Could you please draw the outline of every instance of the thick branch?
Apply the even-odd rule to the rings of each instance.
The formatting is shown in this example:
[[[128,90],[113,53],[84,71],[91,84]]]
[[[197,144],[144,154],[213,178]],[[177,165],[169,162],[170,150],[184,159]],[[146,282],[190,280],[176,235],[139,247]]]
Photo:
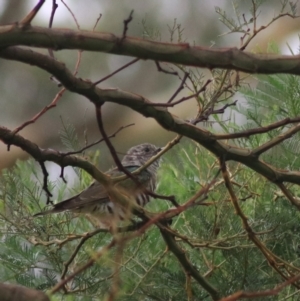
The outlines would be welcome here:
[[[213,300],[218,300],[219,298],[219,294],[217,290],[208,282],[206,280],[197,270],[188,259],[185,253],[185,251],[180,248],[176,242],[173,235],[171,234],[166,230],[165,230],[161,227],[160,226],[160,231],[169,249],[176,257],[182,266],[185,272],[186,273],[194,278],[211,296]]]
[[[108,176],[104,174],[92,164],[86,160],[82,158],[75,156],[71,155],[67,155],[59,152],[52,149],[43,149],[39,148],[36,144],[28,140],[4,127],[0,127],[0,138],[5,144],[10,145],[14,145],[19,147],[26,152],[32,156],[36,161],[40,162],[51,161],[57,164],[62,167],[71,165],[69,166],[79,167],[83,169],[87,172],[94,178],[100,182],[106,184],[110,181]]]
[[[237,48],[226,48],[214,49],[207,47],[193,46],[189,44],[177,44],[157,42],[148,40],[130,37],[117,36],[113,34],[90,31],[84,31],[65,29],[42,28],[42,27],[23,26],[16,23],[0,27],[0,48],[11,46],[20,45],[51,49],[55,50],[70,49],[93,51],[136,57],[142,59],[148,59],[192,66],[210,68],[232,69],[252,73],[261,73],[270,74],[279,73],[300,74],[300,70],[299,55],[289,56],[285,55],[263,54],[256,54],[242,51]]]
[[[27,288],[19,285],[9,284],[2,284],[1,282],[0,287],[1,297],[1,301],[12,301],[16,300],[21,301],[33,301],[31,300],[40,301],[50,301],[49,297],[44,293],[43,292]]]
[[[117,89],[101,89],[96,87],[90,82],[74,77],[64,64],[42,54],[16,47],[11,47],[0,51],[0,57],[19,61],[36,66],[52,74],[69,90],[84,96],[94,103],[98,105],[105,102],[110,102],[115,103],[129,107],[146,117],[154,118],[163,128],[194,140],[210,151],[218,157],[223,157],[226,161],[233,160],[242,163],[265,177],[269,180],[273,182],[279,183],[284,181],[293,183],[300,184],[300,173],[298,172],[279,170],[259,160],[258,156],[254,154],[248,149],[244,149],[235,147],[218,140],[218,136],[202,128],[197,127],[171,114],[166,108],[149,106],[150,101],[139,95]],[[0,129],[0,140],[2,138]],[[8,140],[5,144],[10,144]]]

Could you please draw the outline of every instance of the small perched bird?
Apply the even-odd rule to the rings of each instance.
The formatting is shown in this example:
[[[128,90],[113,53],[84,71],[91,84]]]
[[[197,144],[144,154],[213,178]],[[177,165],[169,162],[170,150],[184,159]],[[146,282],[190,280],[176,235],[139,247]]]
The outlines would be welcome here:
[[[86,189],[77,195],[54,205],[53,209],[35,214],[34,216],[39,216],[49,214],[62,212],[68,210],[77,213],[85,213],[89,214],[98,220],[100,225],[110,226],[113,221],[123,220],[128,218],[128,209],[122,207],[118,202],[111,200],[104,185],[96,181],[95,181]],[[123,192],[134,197],[137,204],[144,207],[149,201],[150,197],[144,190],[154,191],[156,187],[156,175],[159,164],[159,160],[155,160],[152,164],[135,176],[137,181],[129,178],[118,183],[117,185],[121,190]],[[130,148],[122,160],[122,164],[125,169],[131,173],[143,165],[152,157],[162,149],[148,143],[144,143]],[[106,174],[114,178],[125,174],[116,167],[108,171]]]

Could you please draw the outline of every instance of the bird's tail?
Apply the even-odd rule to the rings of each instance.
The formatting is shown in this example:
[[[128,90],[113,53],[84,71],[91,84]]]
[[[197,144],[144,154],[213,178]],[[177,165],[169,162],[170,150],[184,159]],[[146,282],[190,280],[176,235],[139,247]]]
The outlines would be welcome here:
[[[33,217],[43,216],[45,215],[57,213],[64,211],[65,211],[65,209],[53,208],[53,209],[40,212],[33,215]]]
[[[46,215],[49,214],[54,213],[53,210],[54,209],[50,210],[49,210],[37,213],[32,216],[35,217]]]
[[[71,198],[56,204],[54,204],[54,208],[34,214],[33,217],[43,216],[44,215],[53,214],[65,211],[70,209],[69,206],[70,202],[78,196],[75,196]]]

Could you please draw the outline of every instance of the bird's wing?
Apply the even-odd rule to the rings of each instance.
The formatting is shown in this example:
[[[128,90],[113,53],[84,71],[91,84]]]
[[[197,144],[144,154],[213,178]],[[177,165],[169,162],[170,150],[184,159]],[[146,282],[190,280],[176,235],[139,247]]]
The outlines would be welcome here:
[[[102,203],[110,201],[106,191],[106,190],[103,185],[98,182],[93,182],[90,186],[83,191],[77,195],[70,198],[54,205],[52,209],[35,214],[34,216],[47,215],[45,214],[56,213],[61,212],[67,210],[74,210],[83,207],[92,205],[94,203]]]
[[[94,205],[95,204],[105,203],[110,201],[109,197],[105,188],[101,183],[95,181],[87,188],[77,195],[70,198],[54,205],[54,208],[47,211],[44,211],[36,214],[33,216],[47,215],[45,214],[56,213],[61,212],[67,210],[74,210]],[[145,169],[139,174],[138,179],[141,184],[144,184],[150,180],[151,174]],[[134,183],[130,178],[121,182],[122,184],[121,186],[126,188],[126,190],[130,190],[134,191],[137,187],[136,183]],[[117,170],[118,169],[113,169],[107,173],[112,177],[123,175],[124,173]],[[132,172],[140,166],[124,166],[128,171]]]

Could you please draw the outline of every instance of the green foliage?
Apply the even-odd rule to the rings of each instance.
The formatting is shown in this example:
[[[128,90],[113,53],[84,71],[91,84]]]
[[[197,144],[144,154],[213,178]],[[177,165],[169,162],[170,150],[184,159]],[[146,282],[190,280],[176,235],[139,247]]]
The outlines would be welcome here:
[[[272,76],[258,76],[254,78],[255,82],[255,88],[245,88],[241,90],[247,101],[246,105],[238,106],[237,111],[246,117],[246,123],[240,129],[247,129],[257,127],[265,127],[272,123],[277,122],[286,118],[294,118],[299,116],[300,110],[299,100],[300,92],[300,84],[299,80],[296,76],[288,75],[274,75]],[[299,165],[299,133],[277,146],[276,146],[262,156],[264,160],[280,168],[296,169]],[[241,146],[248,144],[252,149],[287,131],[293,124],[285,126],[278,128],[265,134],[252,136],[245,142]]]
[[[37,173],[39,166],[30,161],[20,162],[11,170],[5,170],[2,175],[0,184],[1,198],[4,202],[1,211],[0,225],[2,234],[0,246],[1,270],[1,278],[5,281],[15,282],[30,287],[46,290],[54,286],[64,269],[64,264],[71,257],[83,234],[95,229],[85,217],[75,217],[71,213],[52,215],[34,219],[31,215],[40,210],[46,200],[41,187],[42,174]],[[225,295],[241,290],[270,289],[281,280],[277,274],[273,272],[260,250],[249,240],[239,217],[235,213],[220,175],[204,205],[198,205],[188,209],[173,220],[172,228],[188,240],[188,245],[183,239],[178,240],[179,245],[184,249],[192,263],[204,275],[209,274],[209,281]],[[78,292],[72,296],[57,295],[53,300],[100,300],[109,293],[116,270],[120,273],[120,284],[119,300],[186,300],[186,279],[181,267],[173,255],[167,250],[164,242],[157,228],[152,227],[149,231],[131,241],[121,250],[117,248],[110,251],[93,266],[75,278],[68,288]],[[275,186],[256,175],[248,169],[232,163],[230,169],[242,210],[247,216],[252,229],[257,233],[260,240],[278,256],[295,265],[299,265],[299,213],[282,197],[274,198]],[[170,152],[164,157],[160,168],[158,193],[176,196],[177,201],[182,204],[195,194],[198,190],[214,178],[218,171],[218,165],[214,157],[196,144],[185,141]],[[111,241],[111,233],[98,233],[84,243],[70,267],[71,271],[83,265],[93,254]],[[166,201],[156,200],[147,205],[148,210],[161,212],[171,207]],[[192,290],[195,300],[205,300],[207,293],[192,280]],[[61,181],[49,184],[61,196],[66,193],[66,185]],[[122,261],[116,264],[118,250],[122,255]],[[78,235],[77,239],[71,240],[70,237]],[[249,139],[249,147],[255,143]],[[63,242],[68,237],[69,241]]]

